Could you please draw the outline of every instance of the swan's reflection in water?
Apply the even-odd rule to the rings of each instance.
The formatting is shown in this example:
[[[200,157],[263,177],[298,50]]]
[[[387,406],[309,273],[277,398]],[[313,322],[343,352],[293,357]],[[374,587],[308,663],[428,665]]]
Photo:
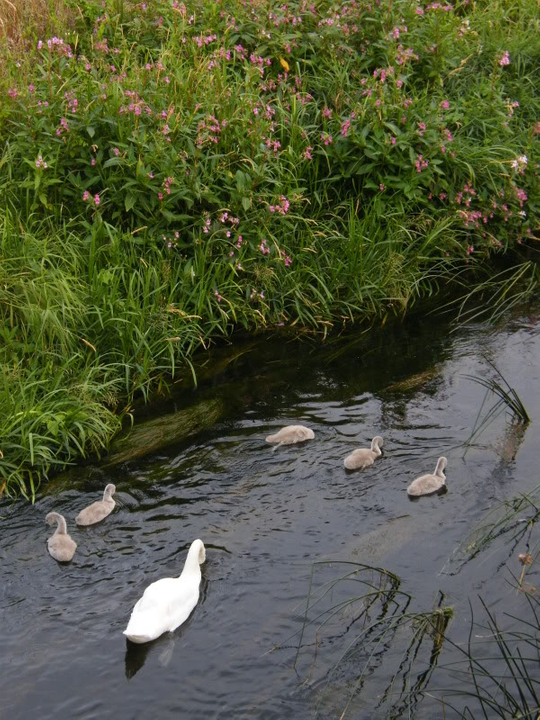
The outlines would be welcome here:
[[[165,668],[169,665],[173,657],[174,649],[178,639],[174,635],[169,633],[159,638],[155,641],[143,644],[136,644],[126,639],[125,668],[125,675],[128,680],[132,679],[144,665],[149,655],[156,659],[159,666]]]

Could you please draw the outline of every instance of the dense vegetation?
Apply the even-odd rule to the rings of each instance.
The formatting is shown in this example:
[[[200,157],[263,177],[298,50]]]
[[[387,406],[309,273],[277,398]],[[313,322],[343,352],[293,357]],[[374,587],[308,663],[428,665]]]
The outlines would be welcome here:
[[[0,486],[10,494],[34,495],[37,482],[52,470],[106,444],[136,392],[148,393],[189,365],[194,351],[240,327],[296,326],[320,331],[355,320],[383,321],[453,280],[469,283],[488,272],[494,257],[530,252],[539,237],[540,21],[535,0],[445,3],[410,0],[323,0],[198,2],[109,0],[2,2],[0,93],[0,361],[1,365]]]

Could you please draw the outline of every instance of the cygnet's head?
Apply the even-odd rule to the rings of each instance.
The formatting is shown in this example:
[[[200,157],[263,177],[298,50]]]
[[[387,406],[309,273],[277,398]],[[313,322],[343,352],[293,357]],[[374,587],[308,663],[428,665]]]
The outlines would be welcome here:
[[[50,525],[58,521],[59,517],[60,517],[58,513],[54,512],[49,512],[46,516],[45,521]]]
[[[383,446],[383,438],[380,436],[375,436],[372,441],[372,449],[376,448],[374,447],[379,447],[379,448]]]
[[[47,514],[45,520],[50,525],[57,523],[57,533],[62,534],[67,533],[67,527],[66,522],[63,516],[56,512],[52,511]]]
[[[112,495],[115,493],[116,489],[115,485],[111,483],[108,483],[104,491],[104,494],[103,499],[106,500],[111,499]]]

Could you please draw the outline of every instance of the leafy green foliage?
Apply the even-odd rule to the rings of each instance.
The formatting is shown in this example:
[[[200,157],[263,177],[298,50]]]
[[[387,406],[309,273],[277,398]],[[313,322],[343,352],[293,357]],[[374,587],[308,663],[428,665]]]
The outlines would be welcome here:
[[[215,3],[166,1],[86,0],[48,19],[66,18],[53,37],[36,37],[24,53],[3,45],[0,84],[0,177],[1,239],[0,328],[5,342],[0,348],[7,393],[19,393],[17,412],[30,413],[56,388],[67,396],[87,376],[96,381],[88,403],[103,403],[100,382],[129,403],[135,392],[145,393],[189,363],[195,350],[239,327],[302,326],[325,332],[334,324],[404,314],[419,298],[436,293],[449,279],[486,269],[492,255],[531,249],[537,239],[540,23],[533,0],[506,3],[419,4],[410,0],[367,2]],[[40,462],[27,439],[15,439],[8,454],[2,439],[0,466],[10,489],[13,467],[36,477],[86,449],[104,443],[118,425],[111,401],[101,416],[103,425],[78,435],[72,429],[57,446],[53,428],[38,431],[52,454]],[[27,394],[20,368],[31,367],[28,384]],[[16,486],[31,495],[21,471]],[[18,428],[7,418],[8,438]]]

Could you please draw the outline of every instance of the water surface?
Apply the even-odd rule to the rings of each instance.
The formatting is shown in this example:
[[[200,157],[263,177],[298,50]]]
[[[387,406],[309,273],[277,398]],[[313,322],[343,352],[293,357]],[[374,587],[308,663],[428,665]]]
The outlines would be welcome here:
[[[451,632],[466,638],[470,616],[468,598],[487,597],[495,608],[519,614],[526,602],[508,583],[506,563],[515,562],[504,549],[480,555],[455,575],[440,574],[454,548],[496,502],[537,486],[537,425],[540,411],[539,380],[540,335],[537,316],[525,312],[494,329],[474,324],[454,332],[429,320],[324,344],[271,338],[213,353],[199,388],[180,390],[172,399],[136,412],[137,423],[151,422],[153,417],[170,418],[171,427],[186,409],[197,418],[183,435],[161,429],[158,447],[128,459],[117,454],[54,479],[34,506],[22,502],[0,506],[1,698],[8,718],[125,718],[248,719],[281,720],[340,716],[359,672],[354,662],[343,663],[332,677],[328,671],[360,628],[346,610],[319,636],[308,626],[294,667],[314,560],[342,560],[383,567],[398,575],[416,610],[429,610],[437,604],[440,590],[455,613]],[[182,628],[146,646],[131,646],[122,635],[133,605],[150,581],[180,574],[189,544],[200,537],[207,547],[200,604]],[[494,361],[525,401],[534,423],[517,439],[502,415],[465,455],[462,445],[472,430],[485,391],[462,376],[493,374],[484,357]],[[377,706],[389,678],[381,648],[346,717],[365,718],[385,717],[386,710]],[[70,565],[59,565],[47,554],[45,514],[54,509],[64,514],[79,549]],[[433,471],[439,455],[448,456],[448,493],[410,502],[405,489],[416,475]],[[99,498],[107,481],[117,484],[117,507],[111,516],[95,527],[77,528],[73,521],[81,507]],[[342,459],[356,447],[367,446],[375,433],[384,436],[384,454],[369,471],[347,472]],[[274,450],[264,443],[265,436],[290,423],[304,423],[315,430],[315,441]],[[316,565],[315,586],[343,573],[341,565]],[[417,707],[418,717],[437,717],[441,707],[426,699]],[[335,602],[356,589],[339,587],[328,597]]]

